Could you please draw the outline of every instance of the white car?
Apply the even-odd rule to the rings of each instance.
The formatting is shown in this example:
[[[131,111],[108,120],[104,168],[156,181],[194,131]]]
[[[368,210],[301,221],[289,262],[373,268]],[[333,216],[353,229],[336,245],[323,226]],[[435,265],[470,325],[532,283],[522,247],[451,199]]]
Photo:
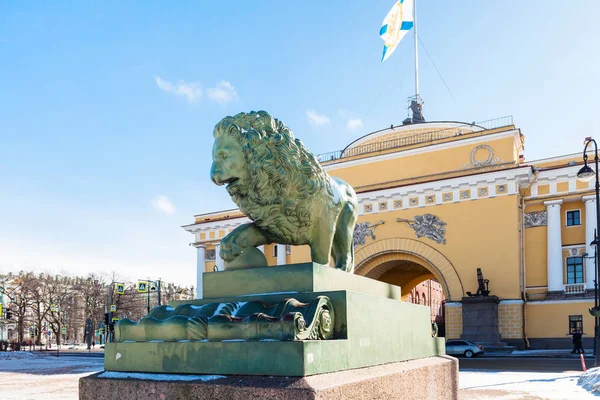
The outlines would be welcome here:
[[[472,342],[461,340],[450,340],[446,342],[446,353],[449,355],[464,356],[470,358],[475,356],[484,354],[484,349],[482,345],[478,345]]]

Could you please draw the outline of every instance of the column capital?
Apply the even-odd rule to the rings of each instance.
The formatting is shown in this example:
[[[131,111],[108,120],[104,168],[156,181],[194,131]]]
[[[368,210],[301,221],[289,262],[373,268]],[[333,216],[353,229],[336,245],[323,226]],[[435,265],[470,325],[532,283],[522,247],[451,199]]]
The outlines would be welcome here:
[[[201,243],[198,242],[194,243],[190,243],[190,246],[192,246],[198,249],[199,248],[206,248],[206,244],[205,243]]]
[[[582,201],[585,203],[592,201],[590,202],[595,202],[596,198],[595,194],[591,194],[593,195],[588,195],[582,196]]]
[[[563,200],[561,199],[559,199],[557,200],[546,201],[542,203],[545,205],[547,206],[545,207],[549,207],[560,206],[563,202]]]

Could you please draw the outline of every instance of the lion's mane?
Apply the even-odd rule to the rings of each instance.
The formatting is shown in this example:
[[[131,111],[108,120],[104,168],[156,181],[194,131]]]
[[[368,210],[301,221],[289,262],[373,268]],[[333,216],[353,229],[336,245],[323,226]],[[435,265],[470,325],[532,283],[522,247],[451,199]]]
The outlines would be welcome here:
[[[240,113],[232,117],[226,117],[217,124],[212,135],[216,138],[225,135],[232,135],[242,147],[248,168],[249,176],[249,186],[232,195],[232,199],[244,213],[269,235],[269,239],[284,244],[302,245],[307,244],[311,234],[311,213],[315,202],[331,202],[332,194],[329,178],[316,159],[281,121],[277,120],[264,111]]]

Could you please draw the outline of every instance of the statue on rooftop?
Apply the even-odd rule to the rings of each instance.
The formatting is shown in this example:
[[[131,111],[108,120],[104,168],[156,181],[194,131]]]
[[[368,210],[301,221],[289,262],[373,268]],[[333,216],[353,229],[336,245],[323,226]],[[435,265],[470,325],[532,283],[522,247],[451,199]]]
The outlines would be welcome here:
[[[330,254],[334,257],[336,268],[352,273],[354,269],[353,232],[357,217],[357,197],[351,186],[340,179],[330,177],[323,169],[316,159],[281,121],[277,120],[264,111],[253,112],[224,117],[216,126],[213,135],[215,139],[212,156],[211,179],[217,186],[226,185],[226,189],[234,202],[253,222],[239,226],[225,237],[220,243],[220,256],[227,262],[231,262],[248,250],[265,244],[276,243],[290,245],[310,245],[312,262],[328,265]]]

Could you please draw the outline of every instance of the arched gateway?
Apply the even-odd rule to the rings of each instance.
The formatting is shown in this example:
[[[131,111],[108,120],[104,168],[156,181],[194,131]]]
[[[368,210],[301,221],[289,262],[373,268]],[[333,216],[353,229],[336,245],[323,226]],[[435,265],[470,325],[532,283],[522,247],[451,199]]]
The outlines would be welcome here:
[[[440,252],[434,248],[420,241],[407,238],[387,238],[370,243],[356,252],[355,256],[356,274],[376,279],[380,279],[387,273],[400,265],[417,267],[412,275],[404,274],[403,287],[403,294],[412,288],[422,280],[433,278],[437,279],[443,287],[449,301],[460,301],[464,294],[463,286],[459,276],[451,262]]]

